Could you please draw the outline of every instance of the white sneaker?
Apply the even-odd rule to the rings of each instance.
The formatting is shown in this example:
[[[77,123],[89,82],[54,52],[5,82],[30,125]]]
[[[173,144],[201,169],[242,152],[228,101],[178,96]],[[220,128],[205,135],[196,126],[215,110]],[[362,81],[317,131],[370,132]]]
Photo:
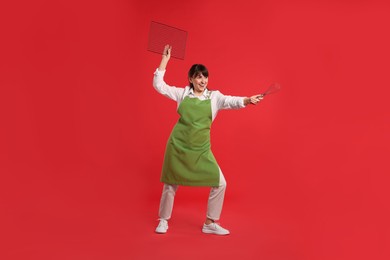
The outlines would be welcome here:
[[[230,234],[229,230],[225,229],[216,223],[211,223],[209,224],[204,224],[202,230],[203,233],[211,234],[222,235],[226,235]]]
[[[155,231],[156,233],[165,234],[167,232],[168,228],[168,221],[164,219],[160,219],[160,221]]]

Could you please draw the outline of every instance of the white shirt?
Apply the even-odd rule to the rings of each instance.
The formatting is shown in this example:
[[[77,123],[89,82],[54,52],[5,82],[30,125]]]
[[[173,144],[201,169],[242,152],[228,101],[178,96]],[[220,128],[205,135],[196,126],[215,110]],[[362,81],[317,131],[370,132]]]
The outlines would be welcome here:
[[[206,88],[201,96],[195,96],[192,88],[188,86],[181,88],[170,86],[164,82],[164,75],[167,70],[161,71],[156,69],[153,80],[153,85],[156,90],[163,95],[177,102],[177,109],[186,96],[188,96],[191,98],[198,98],[201,100],[211,99],[212,120],[214,120],[219,110],[224,109],[237,109],[245,107],[244,102],[244,97],[224,95],[219,91],[210,91]]]

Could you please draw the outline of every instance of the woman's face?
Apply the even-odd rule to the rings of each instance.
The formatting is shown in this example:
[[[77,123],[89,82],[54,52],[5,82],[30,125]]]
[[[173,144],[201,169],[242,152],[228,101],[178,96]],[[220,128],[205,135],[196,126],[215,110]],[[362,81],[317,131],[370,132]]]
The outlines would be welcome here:
[[[206,77],[202,74],[200,74],[195,77],[193,77],[189,79],[190,83],[192,83],[194,88],[194,92],[197,93],[203,93],[203,92],[207,86],[208,82],[208,77]]]

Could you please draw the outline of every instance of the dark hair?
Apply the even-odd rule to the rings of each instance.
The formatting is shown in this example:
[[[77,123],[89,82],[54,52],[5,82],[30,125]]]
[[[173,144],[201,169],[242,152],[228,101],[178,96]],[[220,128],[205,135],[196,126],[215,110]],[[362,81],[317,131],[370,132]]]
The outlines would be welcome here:
[[[207,69],[204,65],[200,64],[193,64],[188,73],[188,78],[193,78],[199,76],[197,75],[202,75],[208,79],[209,73]],[[190,87],[193,88],[193,85],[190,81]]]

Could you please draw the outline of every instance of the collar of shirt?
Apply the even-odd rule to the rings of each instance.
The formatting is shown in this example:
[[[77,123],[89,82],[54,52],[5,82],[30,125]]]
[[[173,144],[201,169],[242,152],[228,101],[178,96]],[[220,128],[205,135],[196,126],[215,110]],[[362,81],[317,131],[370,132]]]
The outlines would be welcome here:
[[[207,99],[208,99],[210,95],[210,91],[206,88],[202,94],[201,96],[196,96],[194,92],[193,88],[189,88],[191,89],[189,90],[188,94],[191,98],[193,97],[197,97],[202,100]]]

